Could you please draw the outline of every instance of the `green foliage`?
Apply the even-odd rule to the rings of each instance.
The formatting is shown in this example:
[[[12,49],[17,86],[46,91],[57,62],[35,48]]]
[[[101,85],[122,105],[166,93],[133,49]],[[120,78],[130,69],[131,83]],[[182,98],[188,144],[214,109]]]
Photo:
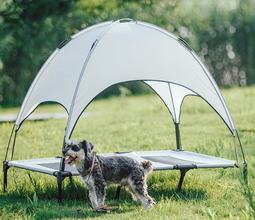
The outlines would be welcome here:
[[[30,84],[44,62],[61,41],[82,29],[99,22],[127,17],[150,22],[166,29],[185,39],[200,56],[208,66],[219,85],[240,85],[251,84],[255,82],[255,75],[254,71],[255,65],[255,28],[255,2],[251,0],[236,0],[230,1],[224,0],[208,1],[192,0],[194,1],[144,0],[139,1],[131,0],[40,0],[35,1],[29,0],[1,0],[0,5],[0,105],[17,105],[21,103]],[[134,94],[148,92],[147,88],[140,83],[123,85]],[[102,97],[121,94],[118,85],[103,93]]]
[[[71,9],[74,1],[65,0],[53,1],[48,0],[40,1],[21,0],[5,1],[1,1],[0,21],[0,37],[1,41],[0,54],[0,59],[3,65],[0,71],[0,103],[13,105],[20,104],[28,88],[39,69],[42,64],[60,41],[60,39],[65,39],[70,33],[66,27],[67,23],[66,15]]]
[[[76,218],[97,219],[223,219],[253,219],[254,209],[254,194],[255,178],[254,174],[255,156],[254,146],[255,142],[255,105],[254,101],[255,87],[248,87],[244,88],[235,88],[223,90],[223,94],[230,108],[235,122],[239,129],[249,165],[249,186],[239,182],[241,169],[236,168],[230,169],[198,169],[189,171],[185,179],[183,189],[180,193],[176,191],[179,175],[178,171],[165,171],[155,172],[150,175],[148,180],[149,192],[156,200],[157,204],[151,211],[143,210],[141,206],[132,200],[130,195],[123,189],[121,193],[120,201],[113,200],[116,187],[112,187],[107,190],[106,205],[118,205],[119,209],[109,214],[97,214],[90,209],[86,197],[86,190],[78,177],[74,179],[74,186],[70,183],[68,177],[64,182],[64,202],[60,207],[56,201],[56,195],[57,189],[56,178],[48,175],[25,171],[21,169],[9,169],[8,193],[3,193],[0,185],[0,219],[72,219]],[[74,131],[73,140],[88,139],[94,143],[97,152],[107,152],[139,150],[174,149],[175,143],[174,126],[168,111],[160,99],[155,95],[147,95],[145,96],[113,98],[94,101],[88,109],[87,117],[80,119]],[[184,102],[181,121],[181,132],[183,149],[231,159],[235,158],[232,138],[227,128],[217,114],[203,101],[196,97],[188,97]],[[63,136],[66,120],[60,118],[59,120],[37,121],[26,121],[18,132],[14,159],[24,159],[57,156],[61,154]],[[4,158],[5,151],[12,124],[8,123],[0,123],[0,158]],[[51,106],[41,106],[37,111],[50,112],[60,111],[61,107]],[[0,184],[2,181],[2,175],[0,175]],[[9,109],[4,109],[5,113]],[[0,114],[4,112],[0,109]]]
[[[200,17],[194,16],[193,26],[191,24],[191,32],[195,34],[194,41],[196,41],[197,46],[196,48],[200,55],[205,61],[217,81],[221,85],[240,85],[251,84],[255,82],[255,74],[254,70],[255,66],[253,61],[255,54],[255,45],[253,40],[255,37],[255,28],[254,30],[255,20],[254,12],[255,6],[255,2],[250,0],[243,1],[231,1],[231,3],[226,1],[217,1],[212,4],[209,10],[204,9],[206,14],[202,13]]]

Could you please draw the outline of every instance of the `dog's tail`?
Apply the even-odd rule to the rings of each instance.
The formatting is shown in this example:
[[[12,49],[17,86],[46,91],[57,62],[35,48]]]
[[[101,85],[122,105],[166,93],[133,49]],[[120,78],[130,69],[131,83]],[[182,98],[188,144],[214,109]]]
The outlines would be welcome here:
[[[151,162],[147,160],[146,160],[142,162],[142,165],[144,169],[146,172],[147,173],[151,173],[149,172],[153,171],[153,167]]]

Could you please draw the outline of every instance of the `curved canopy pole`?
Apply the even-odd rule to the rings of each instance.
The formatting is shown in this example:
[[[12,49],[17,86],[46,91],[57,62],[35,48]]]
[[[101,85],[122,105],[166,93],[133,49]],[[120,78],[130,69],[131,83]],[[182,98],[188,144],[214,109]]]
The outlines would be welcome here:
[[[171,114],[175,126],[176,144],[176,149],[178,150],[182,150],[181,139],[180,130],[179,123],[180,125],[180,120],[181,108],[183,101],[186,96],[196,95],[195,93],[181,86],[175,84],[162,82],[152,81],[144,81],[145,85],[146,84],[154,90],[156,94],[160,97]]]
[[[74,106],[77,94],[81,81],[82,78],[85,71],[86,67],[91,55],[96,47],[98,43],[102,38],[110,29],[116,22],[112,22],[107,29],[102,32],[95,40],[91,46],[91,47],[86,58],[81,70],[76,87],[74,93],[72,100],[72,102],[70,107],[69,118],[68,116],[67,126],[69,125],[72,113],[73,113]],[[62,157],[60,162],[60,166],[59,170],[61,171],[64,171],[65,167],[65,159],[66,158]],[[67,144],[66,137],[66,130],[64,136],[62,149],[64,149],[66,142]],[[67,128],[66,129],[67,131]]]
[[[22,123],[29,115],[30,115],[39,104],[51,101],[56,102],[63,106],[69,114],[71,104],[74,92],[78,82],[82,67],[96,38],[112,23],[112,21],[108,21],[89,27],[70,37],[70,39],[63,41],[51,55],[43,65],[30,87],[23,102],[15,123],[18,130]]]
[[[9,151],[12,141],[11,154],[10,160],[13,160],[14,153],[16,142],[17,135],[20,128],[24,121],[37,109],[39,105],[44,103],[46,102],[41,102],[43,103],[40,103],[32,109],[30,113],[23,119],[19,125],[18,126],[15,122],[13,125],[9,138],[8,143],[6,149],[4,161],[6,161],[8,156]],[[63,107],[64,108],[68,116],[68,110],[62,104],[55,101],[48,101],[48,103],[55,103]]]
[[[13,134],[14,131],[14,142],[12,148],[11,159],[12,161],[14,150],[15,142],[16,138],[17,130],[15,130],[15,124],[13,124],[13,128],[12,128],[10,136],[8,142],[6,151],[4,161],[6,161],[8,156],[9,149],[11,142]]]
[[[184,99],[187,96],[197,96],[201,98],[218,114],[225,124],[229,129],[234,137],[236,136],[236,131],[238,130],[234,130],[233,134],[231,130],[228,126],[224,120],[214,107],[201,96],[190,89],[185,87],[182,85],[178,85],[172,82],[157,80],[147,79],[149,80],[140,79],[142,80],[136,80],[124,81],[114,84],[112,84],[102,90],[96,95],[92,98],[90,100],[87,105],[83,108],[79,115],[77,116],[74,124],[71,129],[69,133],[68,134],[70,135],[65,135],[66,139],[66,141],[68,141],[80,117],[90,104],[95,99],[97,95],[101,94],[105,89],[107,89],[112,86],[124,83],[139,81],[142,81],[148,85],[149,85],[148,81],[149,83],[150,81],[150,86],[152,89],[152,83],[157,83],[166,84],[169,89],[170,96],[170,100],[174,103],[177,102],[174,100],[178,100],[178,105],[174,105],[173,109],[171,109],[169,102],[166,97],[163,96],[161,92],[154,87],[153,89],[158,95],[164,103],[168,109],[172,116],[174,123],[180,123],[181,109]],[[173,88],[173,86],[181,88],[189,92],[181,98],[175,99],[174,99],[172,94],[174,93],[172,88]],[[178,107],[178,111],[177,113],[177,109]],[[175,107],[178,106],[177,108]],[[69,117],[70,119],[70,114]]]
[[[248,183],[248,166],[243,147],[239,134],[238,130],[236,130],[236,136],[235,134],[234,139],[235,154],[236,160],[238,165],[236,166],[239,167],[239,163],[238,156],[236,140],[237,139],[239,147],[240,147],[241,155],[243,164],[242,171],[242,172],[244,183],[245,184],[247,185]]]
[[[70,112],[67,123],[67,128],[70,122],[71,116],[73,112],[74,107],[76,98],[81,81],[82,78],[88,63],[91,56],[91,55],[96,47],[98,43],[103,37],[112,27],[117,21],[115,21],[110,24],[107,29],[102,32],[94,41],[84,62],[80,73],[79,76],[79,78],[76,86],[75,89],[72,100],[70,108]],[[65,144],[66,137],[66,133],[65,131],[64,140],[64,144]],[[64,147],[64,145],[62,146]]]
[[[27,117],[43,102],[56,102],[64,107],[67,113],[69,114],[73,94],[77,84],[83,64],[94,45],[93,45],[96,38],[104,32],[114,21],[106,21],[108,22],[103,22],[85,29],[74,35],[67,40],[61,42],[55,51],[51,55],[43,65],[30,87],[23,102],[11,133],[6,150],[5,161],[7,158],[12,138],[14,132],[14,137],[12,147],[11,158],[12,160],[14,151],[17,132]],[[59,84],[59,73],[63,73],[61,75],[62,79],[68,79],[66,80],[62,80]],[[62,65],[66,65],[64,69]],[[82,43],[86,41],[86,44]]]
[[[6,150],[5,161],[7,158],[12,138],[14,132],[14,137],[12,146],[11,159],[13,158],[16,136],[20,127],[25,120],[38,106],[40,104],[44,102],[55,102],[63,106],[68,115],[73,95],[77,84],[80,71],[82,65],[89,52],[90,48],[94,41],[102,31],[104,31],[112,21],[108,21],[89,27],[70,37],[71,38],[60,43],[60,44],[50,56],[41,68],[30,87],[23,102],[11,133]],[[86,44],[82,43],[86,41]]]

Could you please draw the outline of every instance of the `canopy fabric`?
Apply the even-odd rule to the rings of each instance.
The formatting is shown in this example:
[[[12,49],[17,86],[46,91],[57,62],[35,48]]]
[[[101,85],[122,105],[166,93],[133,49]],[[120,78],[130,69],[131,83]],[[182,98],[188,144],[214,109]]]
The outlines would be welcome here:
[[[179,123],[181,104],[185,95],[197,95],[204,99],[221,117],[234,136],[235,134],[235,127],[232,120],[223,98],[215,82],[205,66],[201,62],[196,54],[181,40],[168,32],[150,24],[129,19],[122,19],[117,21],[104,23],[90,27],[71,37],[70,41],[54,52],[42,67],[38,75],[31,86],[28,92],[16,121],[16,125],[18,128],[27,116],[41,103],[47,101],[52,101],[57,102],[64,106],[69,114],[65,135],[65,140],[69,139],[77,121],[84,110],[97,95],[108,87],[118,83],[133,81],[143,81],[154,89],[164,102],[173,116],[173,120],[177,123]]]
[[[16,125],[19,127],[23,120],[28,117],[31,112],[41,103],[49,101],[56,102],[62,105],[66,110],[69,113],[70,108],[74,94],[80,75],[82,67],[88,55],[93,42],[98,38],[101,33],[105,31],[112,22],[108,22],[90,27],[71,37],[71,40],[63,47],[61,49],[57,48],[44,64],[32,84],[24,100],[20,111],[16,120]]]
[[[158,95],[163,101],[166,106],[170,112],[172,116],[175,123],[179,123],[180,121],[181,106],[184,98],[189,95],[196,95],[196,94],[189,90],[181,86],[175,84],[162,82],[154,81],[145,81],[145,83],[151,87]]]

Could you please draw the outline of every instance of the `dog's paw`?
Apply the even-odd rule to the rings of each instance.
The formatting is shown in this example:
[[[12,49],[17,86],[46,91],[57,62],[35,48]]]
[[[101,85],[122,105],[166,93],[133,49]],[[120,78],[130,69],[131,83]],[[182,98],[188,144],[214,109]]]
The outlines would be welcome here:
[[[143,208],[146,210],[148,210],[154,207],[155,204],[150,203],[150,204],[147,205]]]
[[[144,208],[147,210],[152,208],[155,207],[153,206],[157,204],[156,203],[151,197],[148,201],[148,202],[147,206],[146,204]]]
[[[152,198],[151,203],[153,206],[157,204],[156,203]]]
[[[97,212],[109,213],[109,212],[119,209],[119,207],[117,206],[103,206],[101,207],[95,208],[94,211]]]
[[[109,213],[110,211],[110,210],[106,208],[108,207],[103,206],[102,207],[98,207],[94,209],[95,212],[104,213]]]

